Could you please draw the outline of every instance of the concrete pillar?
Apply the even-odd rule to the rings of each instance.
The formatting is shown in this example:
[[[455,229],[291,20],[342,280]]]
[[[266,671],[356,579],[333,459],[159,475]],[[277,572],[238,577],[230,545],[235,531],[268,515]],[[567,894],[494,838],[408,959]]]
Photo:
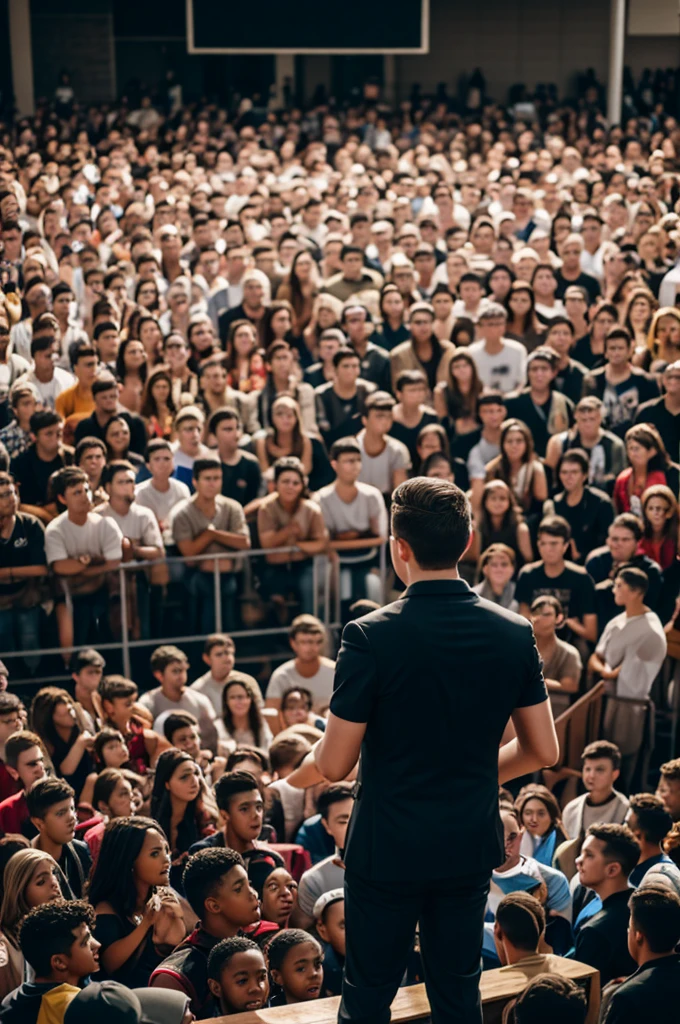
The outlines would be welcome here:
[[[9,0],[9,28],[11,55],[13,89],[17,111],[21,115],[32,115],[35,111],[31,31],[30,0]]]
[[[622,96],[625,38],[626,0],[610,0],[610,39],[608,93],[607,116],[610,124],[620,123],[622,108]]]

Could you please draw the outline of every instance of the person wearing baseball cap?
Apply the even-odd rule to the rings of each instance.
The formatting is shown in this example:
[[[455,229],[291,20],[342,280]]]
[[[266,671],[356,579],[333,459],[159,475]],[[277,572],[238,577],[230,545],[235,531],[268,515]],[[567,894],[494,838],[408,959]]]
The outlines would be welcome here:
[[[92,982],[72,1000],[64,1016],[64,1024],[91,1024],[95,1021],[99,1024],[190,1024],[195,1018],[189,1007],[189,997],[184,993],[167,989],[153,989],[143,988],[132,990],[115,981]]]
[[[345,927],[344,888],[335,888],[324,893],[315,901],[313,914],[316,930],[323,943],[324,955],[324,996],[332,996],[341,994],[343,970],[346,950]]]

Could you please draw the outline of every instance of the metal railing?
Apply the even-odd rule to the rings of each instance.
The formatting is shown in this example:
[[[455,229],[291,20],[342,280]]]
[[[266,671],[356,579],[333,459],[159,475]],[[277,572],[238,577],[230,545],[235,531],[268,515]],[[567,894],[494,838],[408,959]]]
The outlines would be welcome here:
[[[120,638],[110,642],[96,642],[98,651],[121,651],[123,671],[126,676],[131,675],[131,651],[171,641],[176,644],[189,643],[203,639],[209,634],[194,632],[172,637],[157,636],[133,639],[128,604],[129,591],[128,574],[141,572],[163,566],[182,566],[188,569],[196,568],[199,562],[213,562],[214,632],[223,632],[223,614],[221,580],[226,573],[221,572],[220,563],[227,561],[235,565],[230,575],[244,574],[252,592],[253,588],[252,560],[256,558],[302,551],[295,546],[229,552],[191,556],[169,556],[149,561],[133,561],[122,563],[118,568],[101,574],[106,577],[117,573],[120,604]],[[335,553],[325,552],[314,556],[304,556],[312,562],[313,614],[321,620],[328,630],[341,628],[340,613],[340,572],[348,564]],[[91,641],[72,645],[23,650],[0,651],[0,658],[14,659],[61,656],[91,647]],[[288,633],[288,626],[230,630],[229,634],[235,639],[277,636]],[[387,569],[386,541],[375,545],[379,552],[379,586],[381,598],[385,601]],[[68,603],[73,607],[67,577],[60,577]],[[168,585],[182,586],[182,579],[174,579]],[[29,677],[21,682],[31,682]]]

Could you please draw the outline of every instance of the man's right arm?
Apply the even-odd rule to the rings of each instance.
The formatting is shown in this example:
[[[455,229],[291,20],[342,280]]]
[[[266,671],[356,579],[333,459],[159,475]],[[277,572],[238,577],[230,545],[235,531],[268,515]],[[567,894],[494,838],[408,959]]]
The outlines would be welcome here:
[[[523,702],[512,711],[511,718],[516,737],[499,748],[499,780],[500,784],[552,765],[556,762],[559,756],[559,745],[555,730],[552,712],[543,680],[540,661],[533,634],[529,633],[525,641],[528,648],[523,659],[526,680],[518,699]]]

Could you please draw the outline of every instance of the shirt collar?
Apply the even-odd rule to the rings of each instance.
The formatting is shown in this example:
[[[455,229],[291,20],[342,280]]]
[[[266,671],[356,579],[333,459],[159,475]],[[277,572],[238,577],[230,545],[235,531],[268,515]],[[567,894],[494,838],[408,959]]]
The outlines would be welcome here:
[[[464,596],[472,594],[471,588],[463,579],[453,579],[451,580],[427,580],[415,582],[408,587],[402,597],[414,597],[426,595],[451,595]]]

